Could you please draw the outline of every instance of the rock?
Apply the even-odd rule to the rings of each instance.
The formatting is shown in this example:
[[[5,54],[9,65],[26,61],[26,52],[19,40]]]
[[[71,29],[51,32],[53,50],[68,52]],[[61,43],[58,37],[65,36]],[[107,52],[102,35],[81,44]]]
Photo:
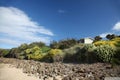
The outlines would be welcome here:
[[[112,65],[108,65],[107,64],[106,69],[111,69],[112,67]]]
[[[82,69],[77,70],[76,73],[84,73],[85,71],[86,70],[82,68]]]
[[[54,80],[62,80],[62,77],[61,76],[57,76],[52,79]]]
[[[47,63],[39,62],[31,60],[22,60],[6,58],[0,58],[0,62],[8,64],[11,64],[12,67],[22,68],[24,73],[27,73],[29,75],[33,75],[37,77],[37,76],[42,80],[100,80],[105,78],[103,77],[119,76],[120,78],[120,66],[112,67],[110,64],[102,63],[85,64],[74,64],[66,63],[68,64],[64,63]]]

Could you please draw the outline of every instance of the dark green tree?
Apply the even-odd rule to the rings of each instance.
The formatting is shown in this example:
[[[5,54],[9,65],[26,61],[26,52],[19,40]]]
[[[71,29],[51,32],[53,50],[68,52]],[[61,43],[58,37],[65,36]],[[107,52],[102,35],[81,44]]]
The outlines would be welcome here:
[[[106,37],[109,41],[110,40],[116,37],[116,35],[114,34],[110,34],[106,35]]]
[[[95,36],[94,38],[94,42],[99,41],[103,38],[99,36]]]
[[[50,44],[50,48],[56,49],[59,48],[58,42],[56,41],[52,41]]]

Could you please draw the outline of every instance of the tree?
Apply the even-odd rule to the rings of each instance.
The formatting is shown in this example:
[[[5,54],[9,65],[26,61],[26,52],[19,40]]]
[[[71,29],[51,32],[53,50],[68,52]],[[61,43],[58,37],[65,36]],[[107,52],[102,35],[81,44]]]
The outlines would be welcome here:
[[[52,41],[50,44],[50,48],[55,49],[57,49],[59,46],[57,42],[58,41]]]
[[[72,38],[71,39],[67,39],[59,41],[58,45],[59,43],[59,49],[64,49],[69,48],[77,44],[78,42],[76,39]]]
[[[114,34],[109,34],[105,36],[107,37],[106,38],[110,40],[116,37],[116,35]]]
[[[84,38],[80,38],[82,39],[78,40],[78,43],[84,43]]]
[[[102,38],[103,37],[97,36],[94,38],[94,43],[96,41],[100,41]]]

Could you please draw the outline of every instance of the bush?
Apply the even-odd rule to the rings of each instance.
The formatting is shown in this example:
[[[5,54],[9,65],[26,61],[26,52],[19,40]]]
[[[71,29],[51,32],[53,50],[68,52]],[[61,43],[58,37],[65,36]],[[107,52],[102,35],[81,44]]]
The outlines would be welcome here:
[[[58,49],[59,47],[59,46],[58,42],[54,41],[53,40],[50,44],[50,48],[54,49]]]
[[[97,60],[97,56],[95,52],[94,51],[96,48],[94,44],[80,44],[78,45],[77,45],[68,49],[65,49],[64,51],[65,53],[64,62],[69,62],[82,63],[90,63],[98,61]]]
[[[50,44],[50,47],[54,49],[64,49],[69,48],[77,44],[78,43],[77,40],[72,38],[73,39],[68,39],[62,40],[58,42],[54,41]]]
[[[34,47],[29,49],[26,49],[25,51],[26,55],[25,55],[27,59],[39,60],[43,58],[43,56],[41,48],[40,48],[37,46]]]
[[[42,53],[46,53],[50,51],[51,48],[46,46],[42,47],[41,46]]]
[[[112,39],[112,41],[116,41],[115,45],[116,47],[120,47],[120,38],[119,37],[117,38]]]
[[[0,57],[4,57],[9,54],[9,51],[11,50],[7,49],[0,49]]]
[[[85,44],[83,48],[83,50],[90,52],[94,51],[96,48],[97,47],[93,44]]]
[[[29,44],[28,48],[32,48],[36,46],[41,47],[47,46],[44,44],[46,43],[40,42],[33,42]]]
[[[115,47],[116,41],[112,40],[108,41],[102,40],[100,41],[94,42],[94,45],[97,46],[105,45],[109,45],[113,47]]]
[[[57,49],[51,49],[48,53],[48,55],[46,55],[50,62],[62,62],[63,60],[64,55],[62,51],[63,50]]]
[[[68,39],[64,40],[59,41],[58,45],[59,43],[59,49],[64,49],[69,48],[77,44],[77,40],[73,39]]]
[[[96,50],[95,50],[97,54],[101,61],[106,62],[111,62],[111,61],[114,56],[115,52],[115,48],[114,48],[109,45],[99,45],[101,46],[97,46]]]
[[[114,54],[114,57],[111,62],[113,64],[119,64],[120,66],[120,48],[119,46],[116,50],[116,54]]]
[[[77,57],[76,53],[78,53],[81,48],[81,45],[76,45],[70,48],[66,49],[63,50],[65,55],[64,60],[64,62],[77,62]]]
[[[93,44],[85,44],[84,46],[80,51],[81,54],[79,54],[79,60],[83,60],[81,61],[80,62],[84,61],[83,62],[91,63],[96,62],[98,61],[97,56],[95,52],[96,46]]]
[[[112,58],[111,63],[111,64],[115,65],[117,65],[115,64],[120,65],[120,59],[116,58]]]

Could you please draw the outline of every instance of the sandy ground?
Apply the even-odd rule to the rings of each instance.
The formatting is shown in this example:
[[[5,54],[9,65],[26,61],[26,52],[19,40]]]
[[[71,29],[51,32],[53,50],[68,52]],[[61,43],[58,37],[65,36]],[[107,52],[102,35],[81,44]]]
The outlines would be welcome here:
[[[13,67],[10,67],[9,64],[0,64],[0,80],[41,80],[34,76],[29,76],[26,74],[22,72],[22,69],[18,69]]]

